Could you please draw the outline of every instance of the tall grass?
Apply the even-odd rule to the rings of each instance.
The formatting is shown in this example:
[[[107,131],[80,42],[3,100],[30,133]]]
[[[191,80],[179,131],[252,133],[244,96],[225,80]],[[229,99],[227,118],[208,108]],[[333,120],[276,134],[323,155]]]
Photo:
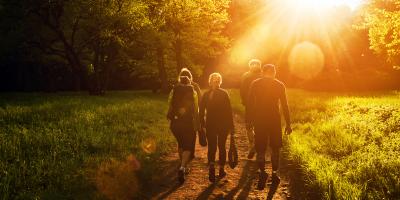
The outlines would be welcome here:
[[[156,160],[164,153],[168,152],[174,142],[173,137],[169,134],[167,121],[165,117],[166,105],[166,96],[145,92],[113,92],[104,97],[95,97],[77,93],[44,94],[1,94],[0,102],[0,199],[35,199],[39,198],[52,199],[76,199],[99,198],[112,194],[108,191],[111,186],[106,183],[113,179],[111,173],[116,174],[115,170],[120,168],[127,171],[126,176],[132,173],[138,178],[138,182],[142,182],[151,177],[152,173],[157,166]],[[99,189],[105,190],[104,194],[98,193]],[[141,183],[132,183],[139,187]],[[122,185],[124,183],[108,183]]]
[[[308,92],[297,90],[288,90],[288,96],[294,130],[291,136],[287,138],[287,150],[291,159],[299,163],[308,176],[310,185],[323,191],[325,199],[400,199],[400,92],[349,94],[336,94]],[[239,98],[237,91],[231,91],[232,101],[236,109],[243,110],[237,103]]]

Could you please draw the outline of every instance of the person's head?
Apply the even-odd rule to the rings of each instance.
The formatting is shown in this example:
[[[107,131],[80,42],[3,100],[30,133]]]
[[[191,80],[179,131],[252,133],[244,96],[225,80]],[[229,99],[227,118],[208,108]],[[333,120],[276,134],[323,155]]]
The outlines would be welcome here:
[[[251,59],[248,64],[251,72],[260,72],[261,70],[261,61],[257,59]]]
[[[186,85],[191,83],[190,80],[191,79],[187,76],[179,76],[179,83]]]
[[[179,77],[184,76],[188,77],[190,81],[193,81],[193,77],[190,71],[188,71],[190,70],[186,68],[182,68],[179,74]]]
[[[263,64],[262,71],[264,75],[264,76],[272,78],[275,78],[276,74],[276,69],[275,65],[271,64],[265,64],[264,66]]]
[[[212,73],[211,75],[210,73],[209,80],[209,84],[212,89],[214,89],[219,88],[222,82],[222,76],[218,73]]]

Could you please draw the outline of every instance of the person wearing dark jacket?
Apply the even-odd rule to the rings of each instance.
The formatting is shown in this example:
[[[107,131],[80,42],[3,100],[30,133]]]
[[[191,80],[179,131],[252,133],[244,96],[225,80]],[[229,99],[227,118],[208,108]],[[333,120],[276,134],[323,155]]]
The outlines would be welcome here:
[[[226,161],[226,148],[225,148],[227,137],[229,133],[233,133],[234,128],[232,110],[228,93],[220,87],[222,80],[222,76],[218,73],[214,73],[209,76],[209,84],[211,88],[203,94],[203,98],[200,103],[200,110],[199,114],[202,127],[205,127],[206,131],[206,135],[208,143],[208,154],[207,154],[209,166],[209,180],[214,183],[215,179],[215,158],[217,147],[219,151],[219,177],[222,178],[227,175],[224,168]]]
[[[249,107],[247,97],[248,99],[248,94],[251,83],[255,80],[261,77],[262,77],[261,70],[261,61],[257,59],[253,59],[249,61],[249,71],[244,74],[243,75],[241,79],[240,91],[241,101],[245,109],[245,113],[246,133],[248,138],[249,146],[248,159],[252,159],[253,158],[255,154],[254,141],[254,128],[252,124],[251,124],[249,120],[249,116],[248,107]]]
[[[190,83],[193,87],[197,94],[198,99],[197,100],[199,106],[202,98],[202,95],[201,90],[199,86],[196,82],[193,81],[193,77],[189,69],[185,68],[182,68],[179,74],[179,77],[184,76],[185,76],[189,77],[190,81]],[[191,159],[194,159],[195,157],[195,146],[194,144],[191,155]],[[195,136],[195,142],[196,140],[196,134]]]
[[[170,120],[170,128],[178,143],[178,151],[180,159],[180,167],[178,171],[178,179],[181,184],[185,181],[185,175],[187,172],[187,164],[190,162],[193,149],[195,144],[196,134],[200,127],[200,124],[198,116],[198,101],[197,94],[193,87],[190,83],[190,78],[186,76],[179,76],[179,83],[175,85],[170,94],[169,101],[169,109],[166,117]]]
[[[279,183],[279,178],[277,174],[277,171],[279,167],[279,152],[282,145],[282,140],[281,119],[279,105],[281,105],[286,123],[286,127],[285,132],[288,134],[292,133],[289,111],[286,95],[285,85],[275,78],[276,71],[275,66],[271,64],[267,64],[262,67],[264,77],[258,79],[253,82],[250,87],[248,102],[249,108],[249,115],[251,123],[254,125],[255,137],[255,147],[257,154],[257,160],[260,170],[258,186],[260,190],[264,189],[267,176],[265,169],[265,152],[268,144],[271,148],[272,176],[273,183]]]

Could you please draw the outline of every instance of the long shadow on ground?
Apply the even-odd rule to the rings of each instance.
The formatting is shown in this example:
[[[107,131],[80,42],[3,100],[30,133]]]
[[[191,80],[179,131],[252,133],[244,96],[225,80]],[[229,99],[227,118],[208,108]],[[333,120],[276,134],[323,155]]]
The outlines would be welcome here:
[[[244,161],[243,170],[237,186],[230,191],[225,197],[225,199],[233,199],[238,192],[240,191],[240,192],[237,197],[237,199],[246,199],[248,196],[250,192],[251,188],[251,186],[256,178],[256,172],[258,168],[257,167],[256,162],[252,161]]]

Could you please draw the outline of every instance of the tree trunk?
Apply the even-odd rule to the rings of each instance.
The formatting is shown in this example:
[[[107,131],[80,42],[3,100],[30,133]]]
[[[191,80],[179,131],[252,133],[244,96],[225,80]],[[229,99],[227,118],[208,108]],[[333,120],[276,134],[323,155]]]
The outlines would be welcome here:
[[[160,85],[161,92],[165,93],[168,92],[168,82],[167,75],[165,67],[164,50],[162,46],[161,45],[157,47],[157,62]]]
[[[95,47],[94,55],[93,60],[93,71],[90,76],[89,85],[89,94],[92,95],[102,95],[103,93],[100,84],[100,69],[103,64],[103,61],[104,57],[101,51],[101,46],[97,43]]]
[[[183,67],[182,50],[182,41],[179,35],[179,33],[175,42],[175,50],[177,66],[177,72],[179,73],[180,71]]]

